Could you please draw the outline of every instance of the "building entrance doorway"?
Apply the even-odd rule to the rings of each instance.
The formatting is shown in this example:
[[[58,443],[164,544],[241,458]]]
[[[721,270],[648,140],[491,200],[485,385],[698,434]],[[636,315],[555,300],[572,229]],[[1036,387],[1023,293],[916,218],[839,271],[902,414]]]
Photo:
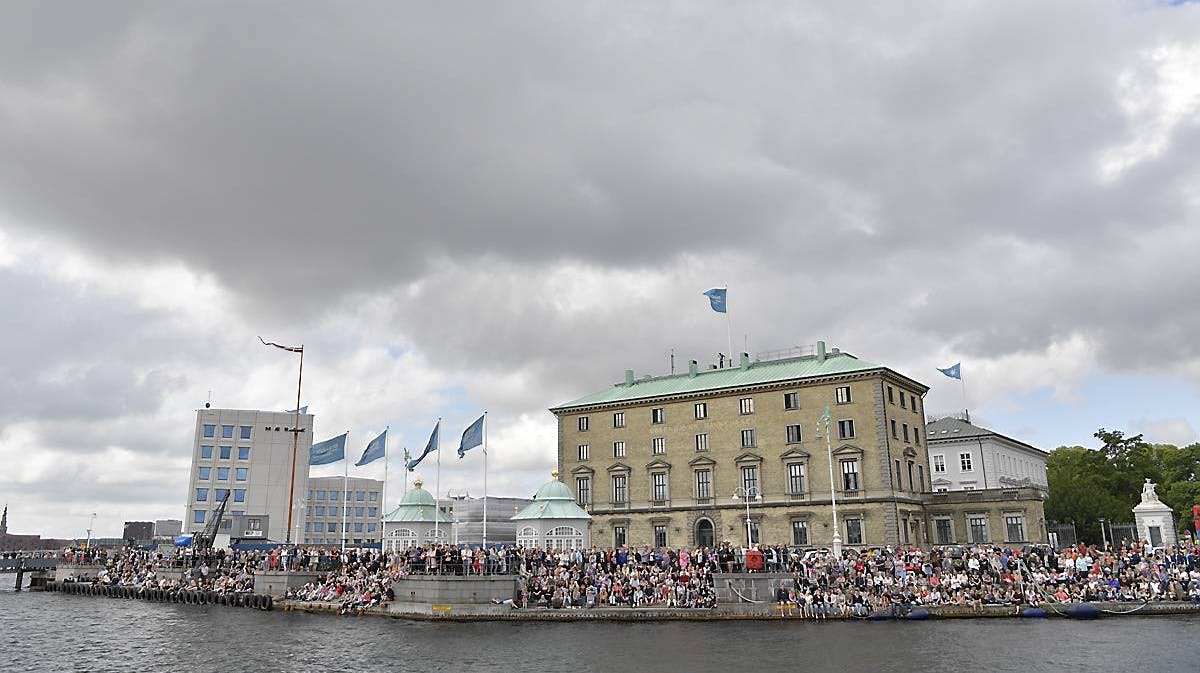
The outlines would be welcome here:
[[[696,546],[711,548],[715,546],[714,527],[712,521],[708,519],[701,519],[696,522],[695,538],[696,542]]]

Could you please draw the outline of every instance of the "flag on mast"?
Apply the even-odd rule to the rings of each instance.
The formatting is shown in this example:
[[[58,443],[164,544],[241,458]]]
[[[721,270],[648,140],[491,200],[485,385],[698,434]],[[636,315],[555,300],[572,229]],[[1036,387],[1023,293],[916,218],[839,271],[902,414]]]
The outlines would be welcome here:
[[[407,462],[407,469],[410,471],[414,470],[422,461],[426,456],[438,449],[439,443],[440,418],[432,432],[425,448],[421,454],[415,459]]]
[[[463,433],[458,450],[458,455],[460,459],[464,457],[467,450],[483,445],[483,434],[484,416],[481,415],[478,419],[469,426]]]
[[[287,346],[272,342],[267,342],[259,336],[260,341],[263,345],[272,346],[290,352],[295,352],[299,353],[304,351],[304,346]]]
[[[727,288],[713,288],[701,294],[709,298],[712,310],[719,313],[727,313]]]
[[[946,376],[955,379],[962,380],[961,373],[961,361],[947,368],[937,368],[939,372],[940,372]]]
[[[310,449],[309,456],[309,465],[322,465],[329,464],[345,459],[345,446],[348,434],[348,432],[336,437],[313,444]]]
[[[355,464],[355,466],[364,466],[380,458],[383,458],[385,454],[386,438],[387,430],[385,429],[381,434],[369,442],[361,457]]]

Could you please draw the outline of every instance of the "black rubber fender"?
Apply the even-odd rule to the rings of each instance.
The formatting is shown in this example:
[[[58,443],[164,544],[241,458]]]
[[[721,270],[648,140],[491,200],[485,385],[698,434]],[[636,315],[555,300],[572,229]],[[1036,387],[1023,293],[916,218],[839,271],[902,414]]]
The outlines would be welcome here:
[[[267,595],[260,601],[261,609],[267,611],[273,611],[273,596]]]

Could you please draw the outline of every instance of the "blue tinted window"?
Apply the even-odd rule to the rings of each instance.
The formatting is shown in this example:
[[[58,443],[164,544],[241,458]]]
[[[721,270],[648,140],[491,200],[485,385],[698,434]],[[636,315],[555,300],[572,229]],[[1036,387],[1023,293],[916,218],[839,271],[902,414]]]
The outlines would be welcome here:
[[[217,480],[229,480],[229,467],[219,467],[217,470]]]
[[[360,517],[364,516],[364,511],[365,511],[363,507],[358,507],[356,508],[355,509],[355,515],[356,517]]]
[[[225,498],[228,495],[229,491],[228,489],[215,489],[215,497],[217,502],[219,502]]]
[[[250,447],[243,446],[238,448],[238,460],[249,460],[250,456]]]
[[[323,522],[315,522],[314,524],[314,528],[315,532],[323,532],[324,526],[323,527]]]
[[[309,523],[305,523],[304,530],[305,534],[310,532],[310,525]],[[306,537],[306,541],[307,543],[307,539]]]
[[[374,502],[378,501],[379,492],[378,492],[373,491],[369,493],[369,501]]]
[[[251,439],[251,426],[240,426],[240,438],[246,440]]]
[[[233,438],[233,425],[222,425],[222,438]]]
[[[330,506],[328,509],[328,514],[331,516],[338,516],[339,510],[338,506]]]
[[[236,481],[246,481],[248,477],[248,468],[236,468]]]
[[[232,446],[221,446],[219,450],[219,455],[220,459],[227,460],[231,458]]]
[[[209,438],[214,437],[215,433],[215,425],[205,424],[203,427],[203,436]]]
[[[329,499],[333,501],[338,501],[340,496],[340,492],[338,491],[330,491],[330,494]]]
[[[326,544],[330,544],[331,545],[336,543],[336,540],[333,538],[327,538],[326,540]]]
[[[196,501],[201,502],[206,502],[208,498],[208,488],[196,488]]]
[[[206,480],[210,479],[211,471],[211,467],[198,467],[198,478],[201,480]]]
[[[318,516],[324,516],[325,514],[325,507],[323,506],[316,506],[315,511],[315,515]]]
[[[245,502],[245,496],[246,492],[245,489],[234,489],[234,502],[241,503]]]
[[[377,524],[375,523],[368,523],[367,526],[367,531],[370,532],[375,532],[377,528]]]
[[[361,502],[365,500],[365,491],[356,491],[355,496],[355,500]]]
[[[201,458],[206,459],[211,459],[213,455],[213,446],[201,446]]]
[[[233,510],[232,513],[233,516],[244,516],[245,512],[241,510]]]
[[[364,524],[360,522],[358,522],[354,524],[354,532],[359,533],[363,532],[363,528]]]
[[[316,500],[324,500],[326,497],[326,491],[316,491]]]
[[[369,508],[368,509],[368,516],[373,518],[377,516],[377,508],[375,507],[371,507]]]
[[[201,524],[205,522],[205,518],[206,512],[203,510],[195,510],[194,513],[194,523]]]

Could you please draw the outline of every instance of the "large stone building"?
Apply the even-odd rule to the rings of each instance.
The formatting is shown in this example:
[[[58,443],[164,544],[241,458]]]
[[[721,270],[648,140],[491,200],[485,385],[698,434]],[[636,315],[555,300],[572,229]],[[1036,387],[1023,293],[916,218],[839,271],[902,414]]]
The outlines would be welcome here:
[[[969,418],[946,417],[928,423],[926,430],[932,490],[936,492],[949,491],[965,491],[993,488],[1033,487],[1048,490],[1046,463],[1048,454],[1026,443],[970,423]]]
[[[293,536],[307,544],[343,545],[358,547],[366,545],[377,546],[382,538],[381,526],[383,481],[369,478],[331,476],[327,477],[309,477],[307,499],[304,506],[303,534]]]
[[[226,494],[230,496],[226,512],[227,516],[262,515],[269,525],[261,539],[272,541],[288,541],[289,509],[293,528],[303,515],[299,507],[307,490],[309,450],[312,444],[313,415],[300,414],[298,426],[295,413],[205,408],[197,411],[192,461],[184,522],[185,530],[194,533],[202,531]],[[293,464],[293,434],[298,438]]]
[[[923,399],[928,387],[887,367],[865,361],[819,343],[810,355],[752,361],[746,353],[731,367],[700,369],[694,360],[685,374],[637,379],[631,371],[615,386],[551,409],[558,419],[558,469],[592,517],[591,540],[600,545],[708,546],[726,540],[745,543],[748,531],[755,541],[826,547],[833,542],[832,495],[836,495],[840,533],[845,546],[865,547],[889,544],[931,544],[933,537]],[[1041,493],[1029,488],[980,493],[959,503],[942,494],[936,500],[937,516],[963,520],[956,530],[966,530],[965,513],[985,514],[990,522],[1020,515],[1026,525],[1006,528],[998,523],[987,530],[995,541],[1027,542],[1044,540]],[[828,438],[821,418],[829,410]],[[1006,540],[1000,531],[1025,538]],[[747,527],[746,495],[750,503]]]

